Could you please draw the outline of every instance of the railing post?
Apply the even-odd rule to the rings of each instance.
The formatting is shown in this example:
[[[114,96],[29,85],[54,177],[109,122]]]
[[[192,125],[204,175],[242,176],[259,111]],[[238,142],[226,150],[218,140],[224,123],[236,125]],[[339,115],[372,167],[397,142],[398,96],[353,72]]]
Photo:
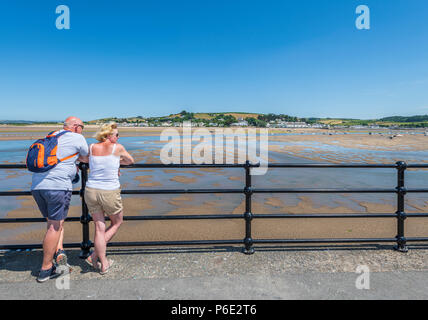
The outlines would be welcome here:
[[[407,252],[408,248],[406,245],[406,239],[404,235],[404,220],[406,219],[405,206],[405,202],[404,197],[406,193],[405,183],[404,178],[405,171],[407,167],[406,163],[402,161],[396,162],[397,168],[397,213],[396,211],[397,217],[397,235],[396,237],[397,241],[397,245],[393,248],[400,252]]]
[[[82,227],[82,237],[80,258],[85,259],[89,256],[90,249],[92,245],[92,243],[89,238],[89,222],[91,221],[91,217],[88,210],[84,197],[85,188],[88,177],[88,164],[84,163],[79,163],[79,167],[81,171],[81,188],[80,193],[82,205],[82,214],[80,220]]]
[[[251,211],[251,198],[252,194],[251,183],[250,166],[250,162],[247,160],[245,164],[245,171],[246,175],[245,182],[245,187],[244,192],[246,199],[245,211],[244,215],[245,221],[245,236],[244,243],[245,247],[242,251],[246,254],[253,254],[255,251],[253,247],[253,240],[251,234],[251,222],[253,218],[253,215]]]

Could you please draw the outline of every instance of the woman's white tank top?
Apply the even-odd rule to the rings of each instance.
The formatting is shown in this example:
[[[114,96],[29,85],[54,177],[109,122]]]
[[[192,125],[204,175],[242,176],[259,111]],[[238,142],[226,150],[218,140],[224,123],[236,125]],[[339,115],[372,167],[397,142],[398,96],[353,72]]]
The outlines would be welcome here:
[[[90,147],[89,162],[89,170],[90,168],[88,179],[86,186],[90,188],[105,190],[115,190],[120,188],[119,176],[118,171],[120,167],[120,156],[116,156],[114,155],[116,144],[114,144],[112,152],[110,155],[102,156],[96,156],[92,155],[92,143]]]

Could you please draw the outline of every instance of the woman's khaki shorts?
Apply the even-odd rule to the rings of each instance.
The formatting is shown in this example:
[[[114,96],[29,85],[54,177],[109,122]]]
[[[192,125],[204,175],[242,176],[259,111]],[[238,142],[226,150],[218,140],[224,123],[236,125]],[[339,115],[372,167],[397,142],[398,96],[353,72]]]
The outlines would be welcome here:
[[[123,209],[122,201],[120,193],[121,191],[120,189],[112,190],[108,190],[94,189],[86,187],[85,192],[85,201],[87,205],[88,209],[90,213],[104,213],[108,215],[114,215],[120,213]]]

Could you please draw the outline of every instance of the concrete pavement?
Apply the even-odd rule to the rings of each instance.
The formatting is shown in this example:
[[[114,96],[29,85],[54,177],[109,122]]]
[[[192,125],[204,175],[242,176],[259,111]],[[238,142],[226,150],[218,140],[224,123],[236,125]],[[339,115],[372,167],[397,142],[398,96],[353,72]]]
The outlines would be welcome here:
[[[426,247],[413,248],[407,253],[394,252],[390,247],[374,246],[301,247],[269,247],[257,248],[256,254],[248,256],[241,253],[239,247],[200,247],[163,249],[155,248],[133,249],[109,249],[109,258],[115,260],[115,264],[107,275],[101,276],[78,258],[79,250],[68,250],[69,262],[73,269],[71,273],[60,278],[50,280],[42,285],[35,281],[42,257],[41,251],[0,253],[0,299],[130,299],[141,300],[164,299],[218,299],[222,300],[309,299],[428,299],[428,251]]]
[[[89,300],[96,299],[119,300],[123,299],[140,300],[166,299],[203,300],[207,299],[224,300],[309,299],[428,299],[428,271],[422,272],[394,272],[372,273],[370,277],[370,289],[357,289],[355,283],[358,275],[351,273],[319,273],[305,274],[257,275],[214,276],[182,278],[141,279],[133,280],[71,280],[68,288],[64,286],[64,280],[51,280],[47,283],[39,284],[34,281],[28,282],[0,283],[0,299],[32,299],[49,300],[56,299]]]

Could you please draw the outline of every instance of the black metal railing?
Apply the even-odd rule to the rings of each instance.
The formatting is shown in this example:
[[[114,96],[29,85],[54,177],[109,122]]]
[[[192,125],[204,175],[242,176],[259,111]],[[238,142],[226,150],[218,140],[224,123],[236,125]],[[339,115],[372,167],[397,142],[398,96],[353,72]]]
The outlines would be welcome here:
[[[428,217],[428,213],[405,213],[405,194],[410,193],[428,193],[428,188],[413,188],[409,189],[405,187],[405,171],[409,168],[417,169],[428,168],[428,164],[407,164],[401,161],[393,164],[270,164],[268,168],[373,168],[389,168],[397,170],[397,186],[384,189],[371,188],[347,189],[337,189],[253,188],[251,180],[251,168],[258,168],[260,164],[252,164],[248,161],[244,164],[173,164],[169,165],[159,164],[136,164],[129,166],[121,166],[124,168],[245,168],[245,187],[234,189],[162,189],[140,190],[122,190],[121,194],[201,194],[208,193],[245,194],[245,212],[241,214],[168,215],[146,216],[125,216],[123,221],[148,220],[166,220],[225,219],[243,219],[245,223],[245,236],[243,240],[199,240],[177,241],[114,242],[109,243],[108,246],[130,247],[143,246],[209,245],[242,244],[244,254],[254,254],[254,244],[294,244],[317,243],[375,243],[392,242],[397,244],[393,248],[403,253],[408,251],[407,242],[428,242],[428,237],[405,237],[404,222],[406,218],[415,217]],[[251,207],[252,201],[252,195],[257,193],[347,193],[391,193],[397,195],[397,211],[393,213],[358,213],[336,214],[325,213],[321,214],[254,214]],[[397,218],[397,234],[395,238],[331,238],[301,239],[253,239],[251,229],[253,219],[278,219],[297,218]],[[81,162],[79,166],[81,170],[81,191],[73,191],[73,195],[81,195],[82,217],[70,217],[66,219],[67,223],[80,221],[82,225],[82,243],[64,243],[65,248],[81,247],[81,258],[86,257],[93,245],[89,238],[89,224],[92,219],[88,211],[84,198],[84,192],[88,174],[88,165]],[[0,223],[15,223],[46,222],[45,218],[1,218]],[[42,248],[42,244],[30,244],[4,245],[0,244],[0,249],[27,249]],[[31,195],[31,191],[2,191],[0,196],[22,196]],[[0,165],[0,169],[25,169],[26,165],[12,164]]]

